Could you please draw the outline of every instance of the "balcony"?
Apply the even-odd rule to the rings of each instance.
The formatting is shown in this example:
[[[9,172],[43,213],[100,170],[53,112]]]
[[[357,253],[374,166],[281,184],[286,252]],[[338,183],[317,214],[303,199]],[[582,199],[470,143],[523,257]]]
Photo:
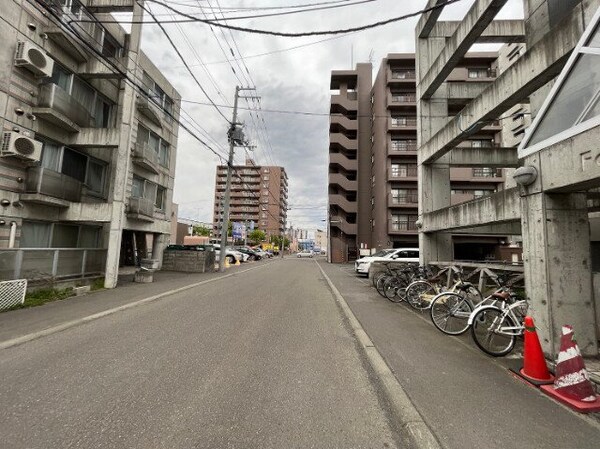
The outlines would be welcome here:
[[[357,111],[358,107],[358,102],[355,95],[350,95],[351,93],[347,95],[341,95],[339,94],[331,96],[331,109],[337,109],[334,107],[339,106],[349,112]]]
[[[418,181],[418,172],[416,166],[410,167],[401,167],[398,169],[391,169],[393,168],[388,169],[388,181]]]
[[[388,92],[387,97],[387,107],[405,107],[407,106],[412,107],[416,107],[416,95],[412,93],[392,93]]]
[[[341,153],[330,153],[329,158],[329,165],[339,164],[339,165],[348,171],[357,171],[357,159],[352,159],[348,157]]]
[[[83,248],[18,248],[14,249],[0,249],[0,281],[16,279],[27,279],[32,281],[81,278],[89,276],[97,276],[104,273],[107,253],[107,249]]]
[[[357,213],[357,202],[348,200],[346,197],[340,194],[329,194],[329,202],[330,206],[338,206],[347,213]]]
[[[330,132],[336,132],[340,129],[347,131],[357,131],[358,127],[358,121],[354,120],[342,115],[331,115],[330,118]]]
[[[417,121],[416,117],[393,117],[389,119],[389,126],[388,124],[390,130],[407,130],[416,131]]]
[[[88,9],[90,12],[102,14],[106,13],[119,12],[129,12],[133,10],[134,0],[88,0]]]
[[[81,128],[78,133],[65,136],[63,142],[69,146],[85,148],[116,148],[119,146],[120,130],[114,126],[110,128]]]
[[[138,94],[136,100],[136,106],[139,112],[143,115],[154,124],[162,128],[162,121],[163,113],[159,106],[146,95],[142,94]]]
[[[150,222],[154,222],[154,201],[146,198],[130,197],[129,200],[127,215],[128,218],[143,221]]]
[[[38,101],[38,106],[32,109],[35,116],[51,123],[69,132],[79,132],[81,127],[89,127],[92,119],[90,112],[86,108],[60,87],[55,84],[46,84],[41,86]]]
[[[393,219],[388,219],[388,234],[392,235],[397,234],[395,235],[402,234],[417,234],[416,216],[414,220],[404,221],[397,221]]]
[[[25,183],[25,193],[20,195],[20,201],[25,202],[65,208],[70,206],[70,202],[79,202],[81,199],[82,183],[71,177],[43,167],[37,166],[28,168]]]
[[[347,235],[357,235],[357,223],[350,223],[346,221],[343,217],[335,216],[330,217],[330,227],[339,229]]]
[[[102,61],[98,58],[82,63],[78,70],[78,75],[85,79],[120,79],[126,77],[126,57],[121,58],[107,57],[107,62]]]
[[[399,208],[416,208],[418,205],[418,196],[416,192],[410,193],[399,196],[397,195],[388,194],[388,207]]]
[[[414,70],[398,69],[388,70],[388,83],[416,83],[416,73]]]
[[[356,179],[352,180],[348,179],[347,177],[340,173],[329,173],[329,184],[332,185],[332,184],[337,185],[341,187],[347,191],[357,191],[357,187],[358,187]]]
[[[145,143],[137,143],[135,146],[133,156],[133,163],[153,173],[158,174],[160,173],[159,168],[159,158],[157,152]]]
[[[344,149],[349,150],[358,151],[358,141],[355,139],[351,139],[340,133],[331,133],[330,136],[330,147],[340,147]]]
[[[388,140],[388,155],[392,156],[395,155],[402,156],[400,155],[413,156],[417,156],[417,144],[416,140]]]

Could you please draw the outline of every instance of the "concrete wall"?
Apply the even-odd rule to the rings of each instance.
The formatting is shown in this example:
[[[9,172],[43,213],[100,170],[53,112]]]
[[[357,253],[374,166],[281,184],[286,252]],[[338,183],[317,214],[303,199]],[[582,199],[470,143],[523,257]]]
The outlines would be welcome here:
[[[170,250],[165,250],[164,253],[161,271],[171,271],[197,273],[212,272],[215,270],[215,252],[213,251]]]

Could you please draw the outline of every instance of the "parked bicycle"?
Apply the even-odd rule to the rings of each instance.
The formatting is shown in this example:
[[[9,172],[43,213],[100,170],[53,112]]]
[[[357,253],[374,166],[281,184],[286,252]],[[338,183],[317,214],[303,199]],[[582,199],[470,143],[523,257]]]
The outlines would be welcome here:
[[[479,348],[486,353],[495,357],[504,356],[510,353],[514,348],[517,337],[523,335],[525,329],[523,324],[524,318],[527,314],[528,304],[526,299],[513,301],[511,305],[507,301],[502,301],[494,305],[484,305],[475,310],[468,320],[471,328],[471,334],[474,341]]]
[[[386,279],[383,284],[383,290],[386,298],[395,303],[404,301],[406,297],[406,287],[414,280],[422,275],[422,268],[415,265],[416,266],[410,266],[397,270],[395,274]]]
[[[459,283],[455,285],[456,291],[446,291],[439,294],[434,297],[431,303],[430,314],[431,319],[436,328],[442,332],[449,335],[458,335],[462,334],[468,330],[470,326],[469,319],[473,311],[484,305],[497,305],[499,301],[509,301],[514,298],[511,288],[506,284],[507,279],[500,276],[493,278],[499,287],[484,299],[481,293],[477,287],[470,283],[462,281],[462,274],[460,271],[456,274],[459,278]]]

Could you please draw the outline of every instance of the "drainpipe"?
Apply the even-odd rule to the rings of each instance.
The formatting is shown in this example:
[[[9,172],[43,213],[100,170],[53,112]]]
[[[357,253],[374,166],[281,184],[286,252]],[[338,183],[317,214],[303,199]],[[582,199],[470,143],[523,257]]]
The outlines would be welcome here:
[[[13,220],[10,224],[9,244],[8,248],[14,248],[15,244],[17,225],[18,224],[14,221]]]

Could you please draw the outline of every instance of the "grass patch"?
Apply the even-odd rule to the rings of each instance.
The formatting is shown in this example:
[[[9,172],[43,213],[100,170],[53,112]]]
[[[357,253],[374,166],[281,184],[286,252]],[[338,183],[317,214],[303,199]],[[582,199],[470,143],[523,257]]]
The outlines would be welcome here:
[[[104,278],[101,278],[97,279],[90,285],[91,291],[95,291],[97,290],[104,289]]]
[[[46,288],[44,289],[40,289],[26,294],[24,303],[16,305],[10,308],[4,310],[1,312],[7,311],[38,306],[49,302],[66,299],[74,295],[72,288],[58,289]]]

